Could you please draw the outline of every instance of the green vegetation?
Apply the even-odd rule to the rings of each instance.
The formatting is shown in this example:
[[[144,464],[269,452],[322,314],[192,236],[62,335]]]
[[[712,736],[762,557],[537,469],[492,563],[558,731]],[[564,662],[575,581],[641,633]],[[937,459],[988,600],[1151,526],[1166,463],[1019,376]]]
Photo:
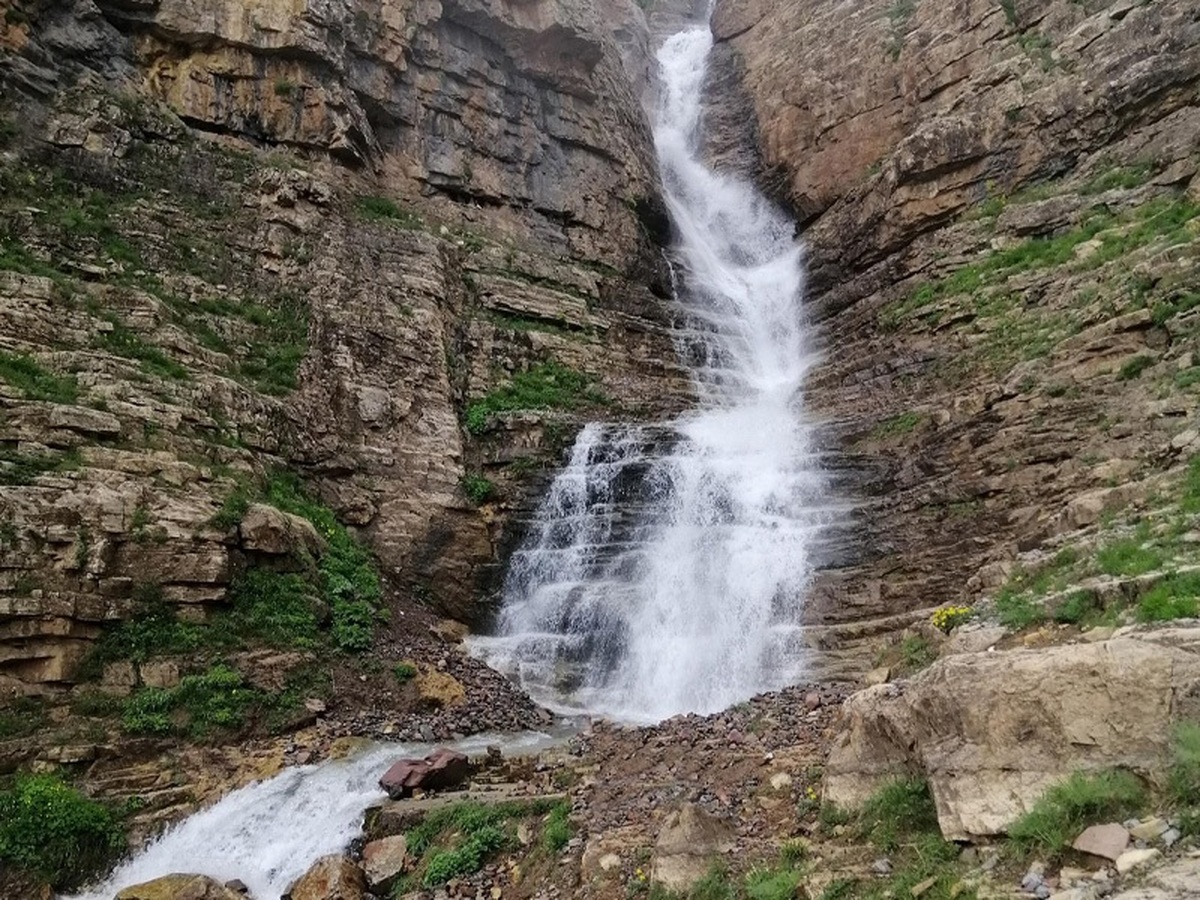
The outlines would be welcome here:
[[[1158,622],[1181,618],[1193,618],[1200,614],[1200,571],[1187,573],[1174,573],[1167,576],[1146,593],[1138,603],[1136,615],[1139,622]]]
[[[1165,300],[1158,303],[1152,308],[1152,319],[1155,325],[1163,325],[1175,317],[1191,311],[1200,306],[1200,292],[1186,292],[1171,300]]]
[[[0,861],[40,875],[60,890],[76,887],[114,860],[125,846],[125,838],[117,817],[111,810],[87,797],[54,775],[18,775],[11,788],[0,792]]]
[[[1121,366],[1117,376],[1119,380],[1132,380],[1137,378],[1148,368],[1154,365],[1156,361],[1154,357],[1148,355],[1140,354],[1133,357]]]
[[[410,230],[423,228],[424,223],[420,216],[413,212],[401,208],[393,201],[383,197],[367,196],[359,198],[356,204],[356,210],[360,217],[367,220],[385,222],[401,228]]]
[[[300,573],[253,567],[236,574],[229,587],[229,606],[203,623],[181,622],[156,585],[141,585],[134,591],[134,615],[104,633],[77,673],[81,679],[99,678],[105,665],[122,659],[140,663],[160,656],[204,654],[209,662],[218,663],[221,655],[251,646],[308,649],[330,648],[355,654],[370,647],[381,593],[380,580],[372,558],[327,507],[307,498],[294,475],[278,474],[258,490],[239,483],[220,515],[227,528],[238,523],[252,501],[258,499],[311,521],[326,546],[316,562],[304,554]],[[159,706],[186,701],[190,694],[146,698],[132,716],[140,723],[133,730],[152,731],[162,725]],[[328,608],[329,626],[323,623],[323,607]]]
[[[48,473],[72,471],[79,468],[81,464],[81,457],[78,450],[73,449],[63,453],[25,453],[0,445],[0,485],[20,485],[30,483],[40,475]]]
[[[298,85],[288,78],[281,76],[274,81],[274,91],[277,96],[288,98],[292,97],[297,93]]]
[[[18,355],[0,351],[0,379],[6,382],[19,391],[26,400],[42,400],[66,404],[72,404],[76,402],[79,392],[78,382],[73,375],[60,376],[47,371],[34,359],[27,355]]]
[[[924,284],[906,299],[881,315],[881,324],[891,328],[909,316],[939,300],[960,295],[973,297],[978,315],[990,317],[1009,312],[1016,304],[1001,290],[1004,281],[1020,273],[1062,266],[1083,269],[1093,269],[1151,244],[1174,245],[1192,240],[1186,224],[1200,213],[1200,205],[1181,198],[1153,200],[1118,216],[1097,206],[1076,228],[1061,235],[1031,239],[1015,246],[991,252],[978,262],[961,267],[942,279]],[[1097,239],[1100,245],[1082,259],[1075,259],[1080,244]],[[1041,352],[1036,347],[1025,350],[1026,359]]]
[[[885,440],[889,438],[902,436],[911,433],[925,420],[923,414],[913,411],[909,411],[892,416],[882,421],[874,427],[870,433],[870,438],[876,440]]]
[[[1115,576],[1135,576],[1145,574],[1161,568],[1164,563],[1164,557],[1159,549],[1148,545],[1150,536],[1148,528],[1143,525],[1133,536],[1112,541],[1098,549],[1096,556],[1097,565],[1104,574]]]
[[[900,654],[903,667],[906,671],[917,671],[931,665],[936,659],[936,652],[926,639],[918,635],[914,635],[902,639],[900,646]]]
[[[932,832],[937,830],[937,814],[928,786],[922,779],[897,779],[882,786],[864,805],[859,815],[859,826],[865,836],[874,844],[884,851],[895,851],[900,845],[900,838],[919,832]]]
[[[1200,807],[1200,723],[1185,721],[1177,725],[1173,738],[1172,747],[1173,761],[1168,777],[1167,790],[1172,800],[1181,807]]]
[[[1138,812],[1145,801],[1145,789],[1137,777],[1125,771],[1113,770],[1092,774],[1076,773],[1064,782],[1049,789],[1031,810],[1011,825],[1008,832],[1010,845],[1022,856],[1035,852],[1052,856],[1059,853],[1087,826],[1106,821],[1120,821]]]
[[[268,696],[246,685],[241,674],[225,665],[215,665],[203,674],[185,676],[175,688],[146,688],[135,694],[125,703],[121,724],[129,733],[161,735],[184,733],[196,738],[208,737],[214,730],[235,731],[245,727],[247,713],[253,708],[266,706],[269,702]]]
[[[1061,624],[1080,624],[1099,611],[1095,597],[1087,591],[1075,591],[1068,595],[1055,606],[1052,612],[1052,619]]]
[[[105,317],[110,324],[110,329],[99,334],[93,341],[96,347],[120,356],[137,361],[147,374],[157,377],[178,380],[187,380],[190,376],[186,368],[166,355],[161,349],[147,342],[136,332],[130,329],[113,315],[109,314]]]
[[[481,505],[490,499],[494,492],[494,482],[481,475],[472,473],[463,477],[460,482],[465,494],[475,505]]]
[[[536,801],[531,803],[511,802],[488,805],[467,801],[434,810],[406,835],[408,851],[415,863],[409,874],[394,892],[396,896],[419,885],[427,889],[439,886],[452,878],[477,872],[497,852],[516,845],[515,821],[533,816],[546,816],[542,834],[543,846],[550,851],[556,846],[560,849],[570,837],[567,804]]]
[[[1086,196],[1099,194],[1113,189],[1129,190],[1143,185],[1157,171],[1157,166],[1148,162],[1113,168],[1097,176],[1082,187],[1080,193]]]
[[[19,696],[8,703],[5,709],[0,709],[0,741],[20,737],[37,732],[45,723],[46,719],[44,705],[34,698]]]
[[[496,389],[468,406],[465,417],[466,429],[472,434],[479,434],[486,428],[489,417],[497,412],[540,409],[574,409],[590,404],[603,404],[608,400],[593,384],[590,376],[572,370],[554,361],[549,361],[514,376],[509,383]]]
[[[393,668],[393,674],[398,682],[405,683],[413,679],[418,673],[418,669],[414,664],[405,661],[396,664]]]
[[[889,23],[888,56],[893,60],[897,60],[901,54],[909,21],[916,10],[916,0],[894,0],[886,12]]]
[[[570,806],[568,802],[564,801],[557,804],[549,813],[542,834],[542,842],[547,851],[553,854],[561,853],[571,838],[572,830],[569,820]]]

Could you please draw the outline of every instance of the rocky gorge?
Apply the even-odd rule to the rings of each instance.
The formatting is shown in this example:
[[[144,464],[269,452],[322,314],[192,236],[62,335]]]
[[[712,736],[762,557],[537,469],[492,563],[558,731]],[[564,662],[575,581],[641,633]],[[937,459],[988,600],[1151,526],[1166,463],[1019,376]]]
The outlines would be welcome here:
[[[644,101],[654,42],[699,11],[694,4],[475,0],[231,4],[166,0],[2,0],[0,127],[0,788],[64,786],[119,812],[134,844],[240,784],[341,755],[355,738],[445,742],[479,731],[546,727],[552,717],[461,648],[465,633],[489,626],[504,568],[575,433],[586,420],[655,422],[696,402],[674,344],[670,234]],[[847,510],[804,606],[812,682],[716,714],[630,729],[595,721],[560,751],[478,768],[471,787],[367,811],[370,842],[405,840],[397,870],[377,881],[362,848],[323,866],[293,897],[432,896],[958,897],[1007,895],[1172,900],[1200,891],[1195,839],[1200,671],[1196,646],[1200,433],[1197,423],[1200,216],[1200,18],[1185,0],[716,2],[705,112],[710,160],[751,177],[795,217],[806,252],[809,323],[825,346],[804,398],[821,423],[822,459]],[[0,824],[0,890],[19,898],[77,886],[74,868],[37,869]],[[1029,819],[1061,784],[1076,785],[1062,833],[1022,838]],[[192,877],[121,897],[228,897],[236,888]],[[1073,848],[1091,825],[1121,829],[1110,855]],[[440,878],[437,854],[479,858]]]

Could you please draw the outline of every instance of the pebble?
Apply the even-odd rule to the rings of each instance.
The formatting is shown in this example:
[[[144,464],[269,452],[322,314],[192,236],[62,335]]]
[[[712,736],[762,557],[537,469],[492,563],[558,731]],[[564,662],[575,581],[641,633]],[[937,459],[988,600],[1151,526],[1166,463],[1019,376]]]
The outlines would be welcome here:
[[[1169,848],[1179,841],[1182,835],[1180,830],[1174,827],[1170,827],[1159,837],[1164,845]]]
[[[888,858],[879,858],[874,860],[871,867],[873,872],[882,875],[887,875],[891,873],[892,869],[892,864]]]

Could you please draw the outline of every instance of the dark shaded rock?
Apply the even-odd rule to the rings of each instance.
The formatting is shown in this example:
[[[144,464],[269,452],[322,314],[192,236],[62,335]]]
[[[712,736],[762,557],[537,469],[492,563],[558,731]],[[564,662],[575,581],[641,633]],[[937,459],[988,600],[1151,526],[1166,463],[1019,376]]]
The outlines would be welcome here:
[[[441,748],[423,759],[403,759],[392,765],[378,782],[393,800],[411,796],[414,790],[441,790],[459,785],[471,776],[471,765],[466,755],[445,748]]]

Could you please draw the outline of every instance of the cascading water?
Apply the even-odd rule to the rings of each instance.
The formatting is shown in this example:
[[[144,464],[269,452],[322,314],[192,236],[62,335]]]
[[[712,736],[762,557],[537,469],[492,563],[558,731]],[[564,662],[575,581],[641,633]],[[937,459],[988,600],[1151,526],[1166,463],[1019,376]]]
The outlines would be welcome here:
[[[815,358],[805,342],[801,310],[802,266],[791,222],[745,181],[715,172],[701,158],[702,88],[713,37],[705,24],[668,38],[659,53],[659,96],[654,113],[656,146],[676,239],[676,265],[680,272],[677,350],[694,373],[700,409],[666,426],[589,425],[580,433],[568,464],[549,489],[529,538],[512,559],[496,636],[474,639],[472,648],[496,667],[516,673],[537,699],[561,710],[594,712],[629,720],[656,720],[684,711],[710,712],[799,679],[805,657],[797,631],[803,599],[814,565],[813,550],[830,513],[822,506],[823,484],[801,408],[800,387]]]
[[[272,778],[243,787],[171,828],[88,892],[70,900],[109,900],[124,888],[170,874],[183,872],[207,875],[222,881],[239,879],[249,887],[251,896],[264,899],[280,897],[320,856],[340,852],[360,834],[365,807],[384,796],[377,783],[380,776],[395,759],[428,754],[430,745],[375,745],[348,758],[331,760],[317,765],[290,767]],[[511,736],[481,735],[451,745],[468,754],[480,753],[490,744],[498,744],[507,755],[532,754],[561,740],[542,733],[530,732]]]

